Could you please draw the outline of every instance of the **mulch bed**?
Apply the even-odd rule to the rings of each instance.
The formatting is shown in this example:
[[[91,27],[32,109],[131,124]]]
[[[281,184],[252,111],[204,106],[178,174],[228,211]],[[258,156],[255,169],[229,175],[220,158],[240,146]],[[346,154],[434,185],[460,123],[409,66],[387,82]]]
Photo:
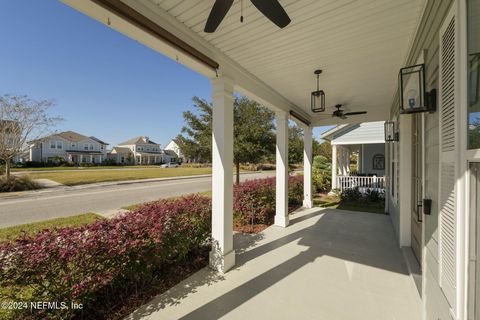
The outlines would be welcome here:
[[[205,247],[198,252],[194,253],[187,257],[183,263],[173,263],[172,265],[164,266],[155,279],[150,283],[140,286],[133,293],[132,291],[126,292],[122,295],[116,294],[110,295],[106,291],[104,299],[99,299],[102,303],[94,306],[90,305],[78,319],[99,319],[112,320],[123,319],[137,309],[151,300],[158,295],[163,293],[203,268],[208,265],[210,247]]]

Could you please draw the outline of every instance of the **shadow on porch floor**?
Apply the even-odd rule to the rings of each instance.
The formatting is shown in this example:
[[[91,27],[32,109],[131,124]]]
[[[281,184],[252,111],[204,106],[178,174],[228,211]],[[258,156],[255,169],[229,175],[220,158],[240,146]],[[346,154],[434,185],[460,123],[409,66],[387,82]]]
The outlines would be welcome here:
[[[272,227],[257,235],[236,234],[235,247],[237,251],[236,267],[223,276],[205,268],[131,314],[127,319],[318,319],[406,319],[411,320],[420,319],[420,299],[412,281],[408,274],[403,255],[396,242],[389,216],[331,209],[315,208],[301,211],[291,217],[291,224],[288,228]]]

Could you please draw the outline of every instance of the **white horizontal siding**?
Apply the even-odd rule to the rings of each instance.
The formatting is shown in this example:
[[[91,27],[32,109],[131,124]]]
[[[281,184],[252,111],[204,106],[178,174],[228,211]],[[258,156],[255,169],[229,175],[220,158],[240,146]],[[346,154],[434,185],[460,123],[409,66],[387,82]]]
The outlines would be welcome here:
[[[332,144],[342,145],[349,144],[363,144],[384,143],[384,121],[378,121],[374,122],[363,123],[349,127],[336,133],[333,135]]]

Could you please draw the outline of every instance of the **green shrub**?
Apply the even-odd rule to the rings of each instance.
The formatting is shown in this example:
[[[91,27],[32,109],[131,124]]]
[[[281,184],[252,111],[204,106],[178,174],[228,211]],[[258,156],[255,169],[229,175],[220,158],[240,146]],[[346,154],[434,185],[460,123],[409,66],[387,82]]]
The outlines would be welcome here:
[[[313,163],[312,174],[312,183],[314,187],[316,192],[325,192],[331,190],[331,165],[327,158],[323,156],[319,155],[314,157]]]
[[[356,188],[346,189],[342,191],[344,192],[341,192],[340,197],[342,201],[353,202],[362,200],[363,197],[361,192],[360,192],[358,187],[354,187]]]
[[[0,175],[4,175],[5,173],[5,165],[1,164],[0,165]]]
[[[40,188],[40,185],[33,181],[30,177],[26,176],[21,176],[19,177],[15,176],[11,176],[8,178],[3,175],[0,179],[0,192],[7,192],[22,191],[38,189]]]
[[[369,202],[373,203],[382,202],[385,200],[383,191],[382,193],[376,190],[368,189],[365,194],[364,196],[366,201]]]

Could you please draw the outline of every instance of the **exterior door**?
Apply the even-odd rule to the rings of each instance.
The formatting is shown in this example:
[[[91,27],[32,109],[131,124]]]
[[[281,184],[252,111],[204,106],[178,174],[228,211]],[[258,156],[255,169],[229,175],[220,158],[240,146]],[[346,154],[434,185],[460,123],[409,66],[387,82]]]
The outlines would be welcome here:
[[[480,266],[477,258],[480,256],[480,236],[477,231],[480,230],[480,209],[479,205],[480,193],[480,163],[470,163],[469,172],[470,170],[469,198],[470,208],[470,240],[469,265],[469,289],[468,318],[470,320],[478,319],[480,316]]]
[[[414,114],[412,120],[412,175],[412,200],[411,233],[411,245],[415,256],[421,267],[422,259],[422,233],[423,211],[422,205],[423,183],[423,170],[422,166],[423,162],[423,145],[422,140],[423,131],[422,118],[421,114]]]

